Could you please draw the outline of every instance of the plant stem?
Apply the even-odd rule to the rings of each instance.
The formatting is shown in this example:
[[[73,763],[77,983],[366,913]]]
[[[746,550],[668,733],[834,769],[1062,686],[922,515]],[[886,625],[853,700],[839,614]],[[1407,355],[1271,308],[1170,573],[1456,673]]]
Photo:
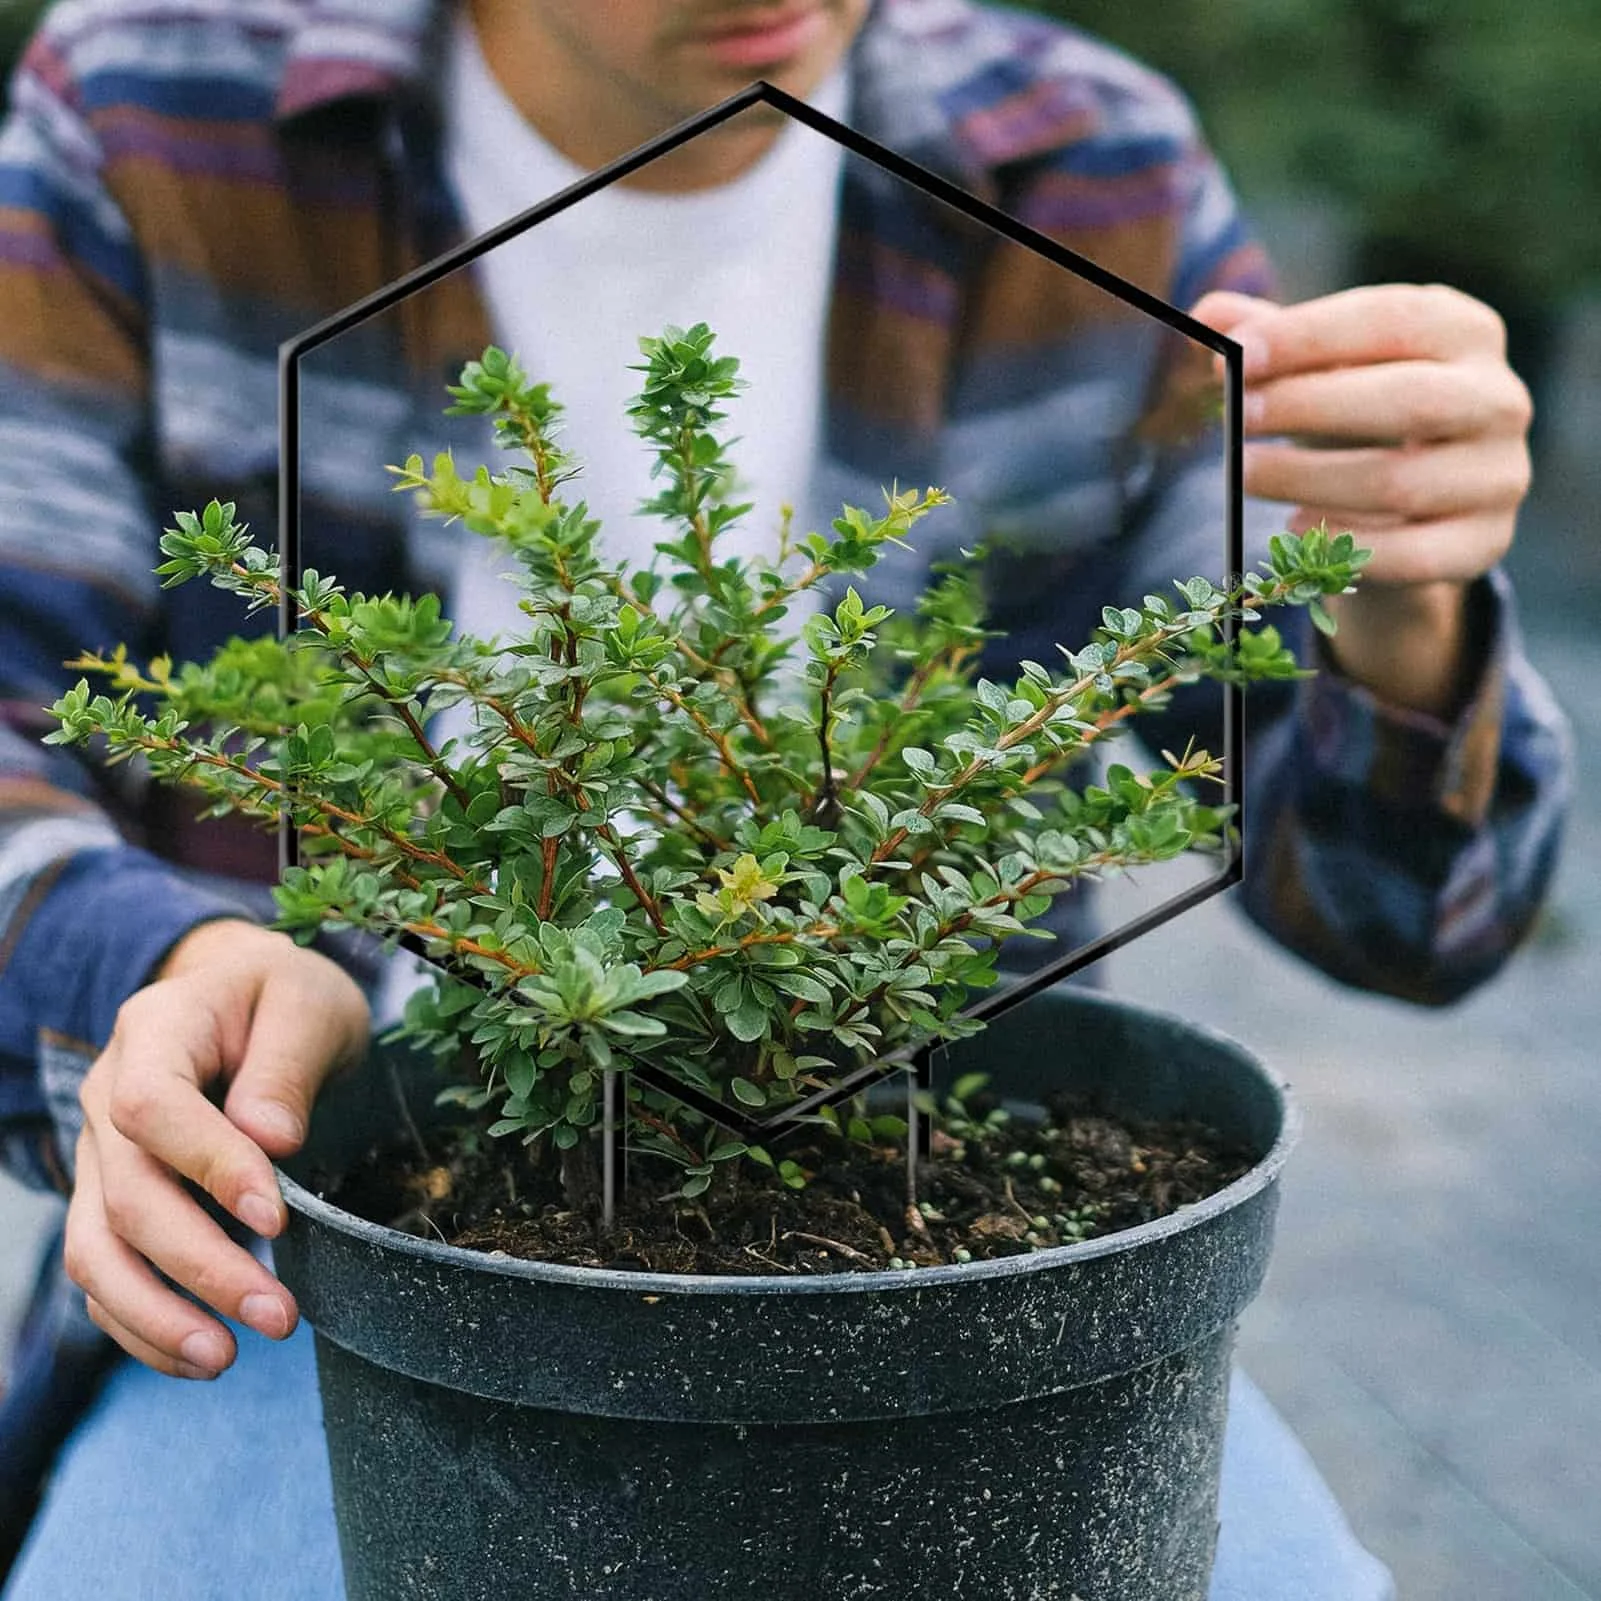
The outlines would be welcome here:
[[[825,940],[837,937],[841,930],[835,924],[818,924],[802,929],[760,931],[744,936],[733,945],[718,945],[704,948],[658,966],[664,970],[683,971],[698,965],[724,956],[735,955],[755,946],[789,944],[803,938]],[[657,970],[646,966],[645,971]]]
[[[673,798],[665,788],[645,779],[637,779],[641,789],[707,847],[718,852],[728,848],[728,842],[721,840]]]
[[[712,658],[705,657],[686,641],[681,632],[674,641],[674,649],[705,679],[713,679],[729,690],[741,720],[764,748],[772,749],[773,743],[771,734],[756,712],[750,688],[734,669],[721,666],[716,659],[728,645],[735,641],[731,638],[724,640]],[[617,576],[608,580],[608,587],[613,594],[642,614],[660,619],[654,608],[642,599]]]
[[[480,894],[489,894],[489,887],[474,879],[447,855],[421,846],[372,817],[365,817],[316,796],[307,796],[245,764],[177,740],[163,740],[153,735],[123,736],[121,743],[152,751],[161,751],[183,757],[190,765],[208,766],[226,771],[256,784],[264,792],[282,797],[282,806],[304,805],[334,819],[378,834],[408,858],[437,867]],[[206,787],[179,773],[176,780]]]
[[[459,783],[441,758],[403,697],[392,694],[374,675],[375,659],[363,657],[349,646],[333,646],[338,655],[356,670],[372,691],[403,722],[422,756],[423,763],[465,810],[472,798]],[[276,603],[282,599],[281,584],[269,575],[253,573],[236,562],[229,569],[234,575],[249,582]],[[301,608],[301,616],[326,638],[331,637],[326,614],[315,608]]]
[[[1042,730],[1059,711],[1092,690],[1096,679],[1120,666],[1159,653],[1162,646],[1195,629],[1188,621],[1171,623],[1117,650],[1112,661],[1096,672],[1084,674],[1072,684],[1053,691],[1031,715],[995,739],[995,749],[1003,752]],[[929,791],[917,809],[925,817],[989,768],[987,760],[975,759],[954,776],[950,784]],[[875,849],[870,863],[877,865],[893,856],[907,836],[907,828],[893,830]],[[1224,596],[1216,617],[1238,604],[1245,593],[1243,586]],[[1092,736],[1083,736],[1060,756],[1070,755],[1092,740]],[[1252,606],[1273,604],[1272,591],[1252,600]]]
[[[712,727],[698,709],[687,703],[674,687],[663,682],[659,676],[645,672],[644,678],[667,702],[690,719],[696,727],[713,746],[727,771],[740,782],[755,807],[761,808],[761,797],[748,770],[740,763],[734,754],[726,736]]]
[[[820,749],[821,772],[817,788],[809,805],[809,818],[824,827],[831,827],[838,815],[838,789],[834,772],[830,741],[832,714],[832,693],[842,665],[833,660],[828,666],[820,692],[817,730]]]

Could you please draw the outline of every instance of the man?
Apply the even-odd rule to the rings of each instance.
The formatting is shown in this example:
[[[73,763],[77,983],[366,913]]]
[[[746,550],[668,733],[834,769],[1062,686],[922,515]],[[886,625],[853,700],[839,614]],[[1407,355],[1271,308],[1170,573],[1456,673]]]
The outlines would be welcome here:
[[[249,1352],[223,1410],[273,1407],[277,1368],[205,1309],[284,1341],[297,1310],[262,1262],[202,1212],[180,1180],[197,1183],[246,1228],[270,1239],[285,1221],[268,1161],[297,1147],[319,1082],[367,1038],[365,994],[337,962],[254,925],[260,901],[169,864],[239,876],[243,865],[166,804],[39,748],[40,707],[72,678],[59,664],[82,647],[142,638],[189,658],[237,627],[236,614],[185,592],[161,611],[148,576],[167,509],[226,494],[270,527],[275,344],[493,220],[472,215],[474,129],[497,96],[547,157],[578,172],[605,162],[759,75],[809,97],[843,74],[855,125],[1181,304],[1246,347],[1249,493],[1290,504],[1296,528],[1326,517],[1376,550],[1360,592],[1332,603],[1341,627],[1318,686],[1281,707],[1254,754],[1259,839],[1242,902],[1276,937],[1342,980],[1433,1004],[1451,1000],[1495,970],[1530,922],[1550,873],[1567,777],[1562,721],[1520,652],[1501,561],[1527,484],[1527,403],[1490,310],[1447,289],[1385,286],[1277,308],[1221,178],[1165,85],[1075,34],[953,0],[463,0],[374,0],[356,12],[326,0],[178,0],[153,17],[130,0],[62,4],[28,55],[0,153],[0,562],[6,571],[0,664],[13,729],[0,753],[11,808],[0,836],[0,1108],[13,1165],[71,1189],[65,1263],[95,1323],[150,1370],[202,1380]],[[1050,344],[1036,285],[961,279],[887,196],[847,177],[840,200],[816,452],[839,482],[962,458],[952,442],[987,416],[1016,420],[991,469],[997,505],[1019,487],[1032,397],[1004,351]],[[15,1583],[15,1601],[104,1587],[111,1560],[167,1596],[214,1594],[222,1550],[183,1543],[237,1493],[219,1461],[227,1435],[124,1366],[73,1446]],[[504,294],[456,278],[308,377],[308,524],[349,588],[448,583],[463,573],[353,477],[437,408],[440,376],[516,312]],[[1384,1593],[1253,1392],[1241,1391],[1226,1485],[1218,1596]],[[1045,547],[1020,562],[1021,586],[1048,600],[1055,637],[1074,637],[1074,604],[1106,599],[1106,585],[1197,571],[1179,531],[1203,470],[1190,463],[1124,497],[1129,519],[1066,559]],[[761,170],[782,125],[754,116],[645,170],[639,199],[713,200]],[[163,1417],[205,1462],[205,1483],[141,1511],[116,1442],[146,1437]],[[229,1568],[228,1594],[283,1594],[271,1531],[291,1515],[272,1496],[228,1538],[274,1566],[251,1581]],[[275,1395],[283,1417],[315,1434],[303,1357]],[[263,1492],[283,1482],[280,1456],[237,1461]],[[464,98],[457,73],[470,47],[488,75]],[[920,372],[909,407],[874,374]],[[1299,1510],[1271,1502],[1275,1473],[1300,1486]]]

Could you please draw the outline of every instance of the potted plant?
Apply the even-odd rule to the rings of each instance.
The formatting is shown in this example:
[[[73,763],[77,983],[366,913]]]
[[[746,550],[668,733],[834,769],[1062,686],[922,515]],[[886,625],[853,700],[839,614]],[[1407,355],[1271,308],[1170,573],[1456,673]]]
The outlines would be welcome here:
[[[909,619],[838,589],[945,502],[939,490],[890,492],[882,515],[846,507],[829,534],[780,532],[772,559],[723,559],[717,538],[737,517],[719,423],[740,380],[704,325],[646,340],[634,421],[659,465],[660,559],[643,571],[608,564],[557,438],[559,405],[496,348],[464,370],[453,409],[487,416],[519,464],[464,476],[449,455],[392,469],[425,509],[502,543],[519,561],[526,629],[505,643],[454,634],[435,597],[357,596],[310,570],[287,593],[303,627],[285,640],[232,641],[205,665],[84,656],[112,693],[80,683],[56,704],[60,743],[104,735],[113,760],[140,754],[158,779],[199,786],[219,811],[292,821],[301,851],[276,892],[286,928],[360,927],[429,955],[438,974],[406,1004],[408,1095],[372,1073],[330,1086],[283,1186],[293,1215],[275,1261],[314,1327],[348,1590],[354,1601],[407,1596],[883,1596],[1200,1598],[1207,1589],[1231,1326],[1261,1280],[1290,1120],[1279,1084],[1236,1045],[1192,1026],[1086,995],[1059,994],[981,1033],[963,1006],[996,976],[996,957],[1080,878],[1224,846],[1228,816],[1192,793],[1221,763],[1199,749],[1077,791],[1062,781],[1076,759],[1189,680],[1289,677],[1299,669],[1258,609],[1346,590],[1365,554],[1321,531],[1274,541],[1271,572],[1106,610],[1096,638],[1004,686],[975,676],[985,629],[973,562],[943,567]],[[165,535],[167,583],[205,576],[258,609],[286,598],[278,563],[216,502]],[[866,1070],[930,1040],[948,1041],[956,1077],[912,1105],[934,1127],[927,1153]],[[606,1125],[625,1136],[628,1185],[617,1194]],[[728,1130],[800,1110],[762,1143]],[[433,716],[451,707],[460,732],[441,740]]]

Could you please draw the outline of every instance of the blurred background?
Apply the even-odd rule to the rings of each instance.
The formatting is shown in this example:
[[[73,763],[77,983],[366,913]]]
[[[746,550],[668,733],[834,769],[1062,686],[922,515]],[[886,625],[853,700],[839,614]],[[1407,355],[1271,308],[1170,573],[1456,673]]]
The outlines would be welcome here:
[[[1227,904],[1215,900],[1107,960],[1115,991],[1224,1028],[1290,1078],[1306,1110],[1307,1135],[1287,1175],[1279,1243],[1267,1290],[1241,1327],[1241,1357],[1304,1438],[1363,1538],[1396,1570],[1402,1601],[1601,1601],[1601,1189],[1594,1178],[1601,1141],[1601,1079],[1595,1071],[1601,990],[1601,712],[1587,694],[1601,678],[1601,451],[1601,4],[1575,0],[1163,0],[1052,0],[1034,6],[1123,46],[1187,90],[1278,265],[1287,299],[1386,278],[1450,282],[1487,300],[1508,320],[1512,360],[1537,397],[1536,479],[1511,560],[1530,652],[1574,721],[1582,774],[1556,893],[1532,938],[1504,973],[1456,1008],[1430,1012],[1340,989],[1272,947]],[[10,1330],[50,1207],[0,1177],[0,1349]],[[42,8],[37,0],[0,0],[0,63],[6,70]]]
[[[1110,958],[1107,977],[1119,993],[1211,1023],[1247,1043],[1291,1081],[1307,1114],[1304,1143],[1287,1170],[1278,1244],[1266,1291],[1241,1323],[1240,1358],[1291,1421],[1337,1492],[1360,1536],[1393,1566],[1402,1601],[1579,1601],[1601,1593],[1601,1195],[1594,1154],[1601,1145],[1601,1081],[1596,1074],[1601,988],[1601,716],[1588,692],[1601,668],[1601,451],[1601,4],[1586,0],[1198,0],[1037,0],[1036,8],[1112,41],[1175,79],[1188,94],[1280,270],[1285,299],[1299,299],[1367,280],[1445,281],[1487,300],[1507,319],[1510,360],[1536,396],[1535,479],[1508,566],[1516,580],[1529,652],[1575,724],[1581,780],[1554,895],[1532,938],[1501,975],[1457,1007],[1431,1012],[1341,989],[1274,948],[1230,906],[1214,901]]]

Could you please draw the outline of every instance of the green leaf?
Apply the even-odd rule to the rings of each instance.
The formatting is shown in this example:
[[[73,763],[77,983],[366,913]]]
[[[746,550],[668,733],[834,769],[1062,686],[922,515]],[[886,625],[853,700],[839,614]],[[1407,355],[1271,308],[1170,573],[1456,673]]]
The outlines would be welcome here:
[[[989,1074],[976,1072],[960,1076],[954,1083],[950,1092],[953,1098],[964,1104],[975,1095],[982,1091],[989,1082]]]
[[[632,1037],[659,1037],[666,1033],[666,1025],[659,1019],[628,1010],[623,1010],[607,1014],[598,1019],[600,1025],[616,1033]]]
[[[675,970],[659,970],[641,974],[631,985],[634,999],[646,998],[676,991],[684,987],[690,981],[687,973]]]
[[[800,972],[780,970],[772,973],[769,981],[776,988],[787,994],[821,1005],[828,1005],[832,999],[831,992],[818,980]]]
[[[769,1013],[754,997],[748,997],[736,1009],[726,1014],[724,1020],[732,1034],[741,1041],[752,1042],[763,1037],[768,1027]]]

